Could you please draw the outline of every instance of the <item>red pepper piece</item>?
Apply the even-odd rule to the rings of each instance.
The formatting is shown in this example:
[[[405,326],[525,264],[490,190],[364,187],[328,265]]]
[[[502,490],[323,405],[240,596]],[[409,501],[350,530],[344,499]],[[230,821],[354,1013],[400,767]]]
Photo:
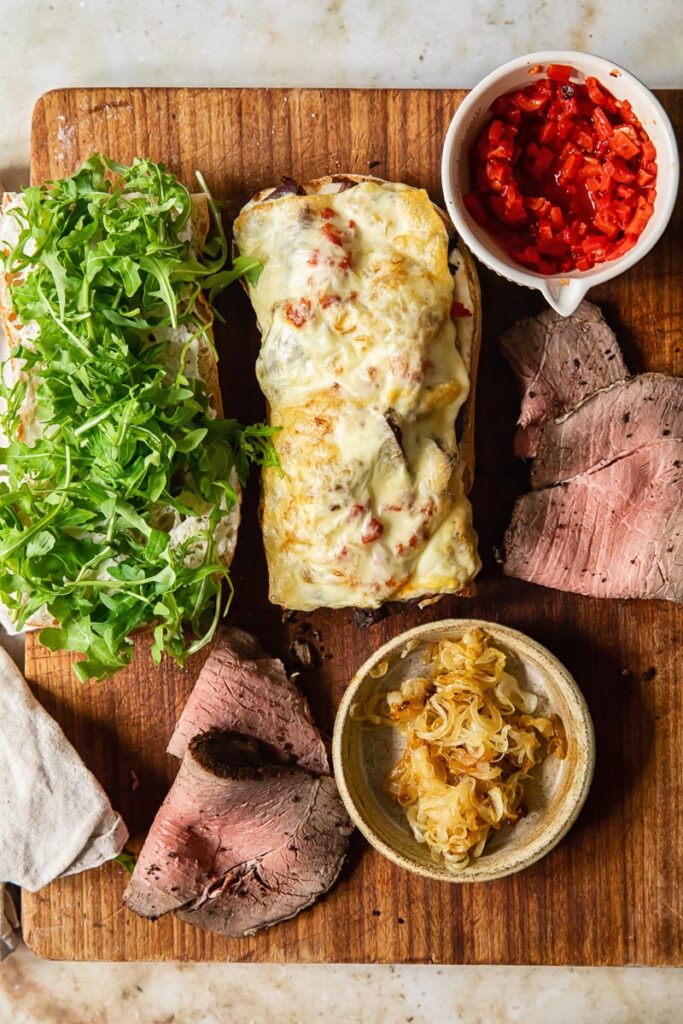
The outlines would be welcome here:
[[[585,84],[588,95],[591,101],[598,107],[604,107],[607,103],[607,96],[603,91],[598,82],[597,79],[591,76],[587,76],[586,79]]]
[[[635,189],[622,184],[617,186],[616,191],[617,196],[625,201],[634,204],[636,199],[636,194]]]
[[[454,300],[451,306],[450,314],[452,318],[472,317],[472,311],[459,301]]]
[[[296,327],[301,327],[308,320],[311,308],[310,300],[306,298],[302,298],[297,306],[291,302],[287,302],[283,308],[283,312],[286,319]]]
[[[562,142],[569,138],[573,130],[573,123],[571,119],[566,118],[564,119],[558,119],[556,127],[556,135]]]
[[[528,219],[528,214],[524,207],[521,197],[507,197],[492,195],[489,200],[491,207],[501,221],[514,227],[526,223]]]
[[[564,227],[564,217],[561,208],[558,206],[552,206],[550,210],[550,222],[553,229],[556,232],[560,230]]]
[[[599,138],[605,140],[611,138],[612,132],[612,127],[607,117],[604,112],[600,107],[596,107],[593,112],[592,117],[596,132]]]
[[[593,135],[582,127],[578,127],[574,132],[572,137],[578,146],[586,153],[593,153],[595,144],[595,139]]]
[[[619,232],[620,226],[615,215],[610,208],[605,208],[597,211],[594,218],[594,223],[597,228],[611,239],[615,238]]]
[[[339,246],[343,246],[342,238],[332,225],[328,222],[322,226],[322,232],[327,238],[332,243]]]
[[[563,97],[562,100],[562,113],[563,117],[570,117],[575,118],[579,112],[578,102],[575,96],[572,96],[567,98]]]
[[[633,210],[632,206],[627,203],[617,199],[612,201],[611,207],[611,211],[616,218],[620,229],[623,230],[632,217]]]
[[[539,141],[544,144],[548,144],[555,138],[556,132],[556,124],[555,120],[547,120],[540,129],[539,136]]]
[[[368,524],[361,536],[361,540],[364,545],[375,541],[384,533],[384,525],[377,519],[373,517]]]
[[[568,251],[567,246],[560,238],[550,238],[548,239],[539,239],[538,244],[538,249],[543,255],[558,258],[562,258],[566,257]]]
[[[633,236],[626,235],[624,238],[614,245],[611,251],[610,256],[611,259],[616,259],[628,252],[636,244],[637,238],[634,234]]]
[[[548,64],[547,71],[548,78],[552,81],[564,83],[569,82],[571,76],[577,74],[574,68],[570,66],[559,64]]]
[[[635,180],[636,174],[630,170],[624,160],[619,157],[615,156],[605,162],[605,168],[612,178],[617,182],[627,184]]]
[[[617,104],[622,119],[623,121],[640,129],[642,127],[641,123],[632,110],[630,102],[626,100],[624,100]]]
[[[553,239],[554,233],[551,224],[549,220],[540,220],[538,226],[538,237],[539,241],[549,241]]]
[[[630,126],[621,126],[615,130],[610,140],[609,145],[612,152],[627,161],[638,155],[641,151],[641,147],[637,139],[634,129]]]
[[[549,216],[551,211],[551,206],[550,201],[543,197],[527,197],[525,200],[525,207],[529,210],[540,216]]]
[[[502,138],[504,126],[502,120],[498,119],[494,119],[490,124],[488,131],[488,140],[493,146],[497,145],[501,138]]]
[[[644,187],[652,183],[655,179],[655,175],[648,172],[640,168],[636,175],[636,182],[638,186]]]
[[[565,183],[574,179],[577,175],[584,162],[583,156],[577,153],[573,153],[568,156],[560,167],[557,177],[559,184]]]
[[[511,99],[512,105],[527,113],[540,111],[548,102],[549,96],[539,92],[531,86],[513,93]]]
[[[653,212],[653,207],[647,200],[641,197],[638,200],[636,211],[631,221],[626,228],[626,234],[638,237],[643,231]]]

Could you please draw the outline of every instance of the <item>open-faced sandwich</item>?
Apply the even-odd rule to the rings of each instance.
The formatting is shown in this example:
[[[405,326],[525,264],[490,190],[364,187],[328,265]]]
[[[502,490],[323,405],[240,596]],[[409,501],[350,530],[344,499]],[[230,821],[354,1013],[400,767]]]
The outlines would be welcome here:
[[[269,421],[281,427],[275,443],[282,470],[264,469],[262,523],[269,570],[271,601],[288,609],[311,610],[321,606],[376,608],[385,602],[469,592],[480,564],[468,497],[473,475],[474,390],[480,335],[480,300],[477,276],[470,256],[452,235],[449,222],[423,189],[351,175],[337,175],[298,185],[289,179],[254,196],[237,218],[234,231],[238,252],[263,264],[261,276],[248,287],[263,338],[256,373],[268,403]]]
[[[250,266],[224,271],[227,245],[215,206],[207,191],[194,196],[160,165],[141,159],[126,168],[95,154],[74,176],[3,196],[0,218],[0,248],[5,266],[0,278],[0,308],[12,358],[4,365],[2,428],[8,445],[1,451],[0,508],[0,596],[5,616],[15,629],[43,627],[40,640],[49,647],[81,651],[87,658],[75,666],[80,678],[107,676],[130,660],[133,631],[155,625],[154,656],[166,651],[181,659],[212,637],[220,611],[220,591],[233,555],[239,519],[240,489],[249,461],[271,458],[267,427],[244,427],[222,416],[210,301],[216,291]],[[183,627],[190,626],[196,638],[187,646]]]

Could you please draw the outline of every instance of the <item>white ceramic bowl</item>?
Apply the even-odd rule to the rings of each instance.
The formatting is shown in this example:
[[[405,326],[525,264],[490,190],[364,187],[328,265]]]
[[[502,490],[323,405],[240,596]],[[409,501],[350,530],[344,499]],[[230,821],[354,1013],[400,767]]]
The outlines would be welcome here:
[[[678,190],[679,158],[674,132],[664,109],[649,89],[629,72],[604,58],[586,53],[566,51],[544,51],[517,58],[503,65],[484,78],[469,94],[455,113],[447,134],[442,157],[442,185],[448,211],[459,234],[471,250],[486,266],[512,282],[539,290],[554,309],[565,317],[573,312],[591,287],[619,275],[640,260],[660,238],[671,216]],[[635,246],[622,257],[598,265],[588,271],[577,271],[554,277],[538,274],[519,265],[472,219],[463,202],[463,197],[470,189],[469,152],[482,127],[491,117],[490,106],[498,96],[528,85],[536,79],[545,77],[545,69],[549,63],[569,65],[578,71],[572,81],[581,82],[588,76],[594,76],[619,100],[628,100],[656,148],[658,168],[654,212]],[[541,70],[530,73],[538,65]]]
[[[454,883],[481,882],[500,878],[528,867],[550,852],[571,828],[581,810],[591,784],[595,760],[595,740],[591,717],[581,691],[565,667],[544,647],[518,631],[497,623],[463,619],[438,621],[413,628],[385,644],[358,670],[343,696],[335,722],[333,741],[333,763],[336,782],[350,817],[369,843],[379,852],[404,869],[424,877]],[[423,646],[447,637],[460,639],[468,629],[483,627],[508,658],[508,666],[525,689],[533,691],[539,698],[538,714],[559,713],[568,739],[565,759],[548,756],[525,787],[526,817],[512,827],[500,830],[487,844],[482,855],[460,872],[450,872],[442,860],[434,862],[426,845],[416,842],[405,815],[384,792],[383,780],[402,752],[404,741],[396,729],[363,726],[352,714],[353,704],[363,705],[373,693],[397,688],[403,679],[424,673]],[[371,673],[381,661],[388,662],[388,671],[379,679]],[[406,645],[420,644],[405,656]]]

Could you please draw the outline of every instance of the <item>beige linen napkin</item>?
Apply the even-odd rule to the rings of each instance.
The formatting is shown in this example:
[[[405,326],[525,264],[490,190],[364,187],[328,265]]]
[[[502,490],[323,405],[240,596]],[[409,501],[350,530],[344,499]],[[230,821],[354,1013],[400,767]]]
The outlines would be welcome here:
[[[126,826],[112,807],[100,784],[85,766],[56,723],[32,695],[23,677],[7,653],[0,648],[0,961],[11,949],[12,921],[7,912],[9,894],[3,891],[2,882],[13,882],[31,891],[37,891],[55,878],[93,868],[118,855],[128,837]]]

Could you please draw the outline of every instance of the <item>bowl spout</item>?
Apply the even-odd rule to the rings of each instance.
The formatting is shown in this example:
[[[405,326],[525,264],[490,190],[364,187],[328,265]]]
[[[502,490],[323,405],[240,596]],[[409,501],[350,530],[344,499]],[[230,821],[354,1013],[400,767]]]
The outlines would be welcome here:
[[[551,307],[563,317],[571,315],[579,306],[589,288],[589,284],[584,280],[565,278],[551,278],[539,285],[539,289]]]

